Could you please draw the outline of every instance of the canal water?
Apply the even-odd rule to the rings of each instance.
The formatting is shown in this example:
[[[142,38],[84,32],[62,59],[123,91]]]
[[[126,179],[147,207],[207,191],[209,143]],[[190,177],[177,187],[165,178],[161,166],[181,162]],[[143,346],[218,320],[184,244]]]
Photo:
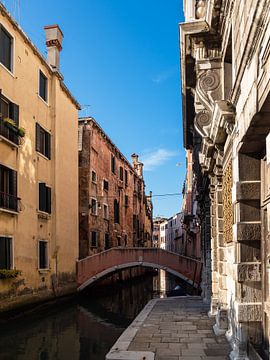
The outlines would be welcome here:
[[[133,320],[151,298],[166,296],[166,292],[172,289],[176,283],[175,279],[162,272],[157,275],[149,274],[131,281],[100,288],[93,287],[81,296],[66,303],[57,304],[48,307],[37,314],[26,315],[0,324],[0,360],[104,360],[107,353],[124,330]]]

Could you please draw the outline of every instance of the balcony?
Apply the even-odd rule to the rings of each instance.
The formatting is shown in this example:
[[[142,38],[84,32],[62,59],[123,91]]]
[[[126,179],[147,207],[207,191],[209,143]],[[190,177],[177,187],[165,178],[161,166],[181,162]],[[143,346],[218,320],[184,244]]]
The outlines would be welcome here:
[[[0,137],[2,137],[17,145],[19,145],[19,140],[18,129],[15,127],[8,123],[4,122],[2,118],[0,118]]]
[[[19,198],[16,196],[2,192],[0,192],[0,209],[4,209],[9,211],[18,212]]]

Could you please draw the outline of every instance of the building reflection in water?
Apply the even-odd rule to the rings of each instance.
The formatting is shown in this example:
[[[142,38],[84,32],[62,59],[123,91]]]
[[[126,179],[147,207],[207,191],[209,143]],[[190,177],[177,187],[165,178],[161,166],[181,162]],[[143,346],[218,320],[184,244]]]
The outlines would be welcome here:
[[[159,296],[160,292],[164,295],[168,287],[168,278],[164,271],[157,277],[146,275],[142,278],[106,288],[106,294],[98,295],[97,290],[93,287],[90,293],[86,293],[80,299],[68,304],[55,305],[37,315],[26,317],[0,324],[0,360],[89,360],[104,360],[106,354],[121,334],[151,298]]]

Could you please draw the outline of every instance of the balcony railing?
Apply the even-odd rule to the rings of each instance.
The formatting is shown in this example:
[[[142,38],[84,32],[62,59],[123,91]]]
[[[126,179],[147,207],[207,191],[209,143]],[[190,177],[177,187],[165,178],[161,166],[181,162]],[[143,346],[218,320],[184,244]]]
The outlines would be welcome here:
[[[0,208],[9,210],[13,211],[18,212],[19,197],[18,199],[16,196],[2,192],[0,192]]]
[[[7,123],[3,121],[4,120],[0,118],[0,135],[17,145],[19,144],[19,142],[18,129],[17,129],[10,124]]]

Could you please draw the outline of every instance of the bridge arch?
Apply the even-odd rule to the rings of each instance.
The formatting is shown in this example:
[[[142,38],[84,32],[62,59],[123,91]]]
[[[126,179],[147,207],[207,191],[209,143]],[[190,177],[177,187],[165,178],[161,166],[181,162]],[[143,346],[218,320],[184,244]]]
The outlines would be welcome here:
[[[119,270],[141,266],[151,268],[162,269],[184,280],[194,287],[196,288],[199,286],[201,273],[201,263],[200,261],[158,248],[124,248],[116,247],[88,257],[77,262],[77,273],[78,291],[81,291],[88,286],[94,283],[94,282]]]

